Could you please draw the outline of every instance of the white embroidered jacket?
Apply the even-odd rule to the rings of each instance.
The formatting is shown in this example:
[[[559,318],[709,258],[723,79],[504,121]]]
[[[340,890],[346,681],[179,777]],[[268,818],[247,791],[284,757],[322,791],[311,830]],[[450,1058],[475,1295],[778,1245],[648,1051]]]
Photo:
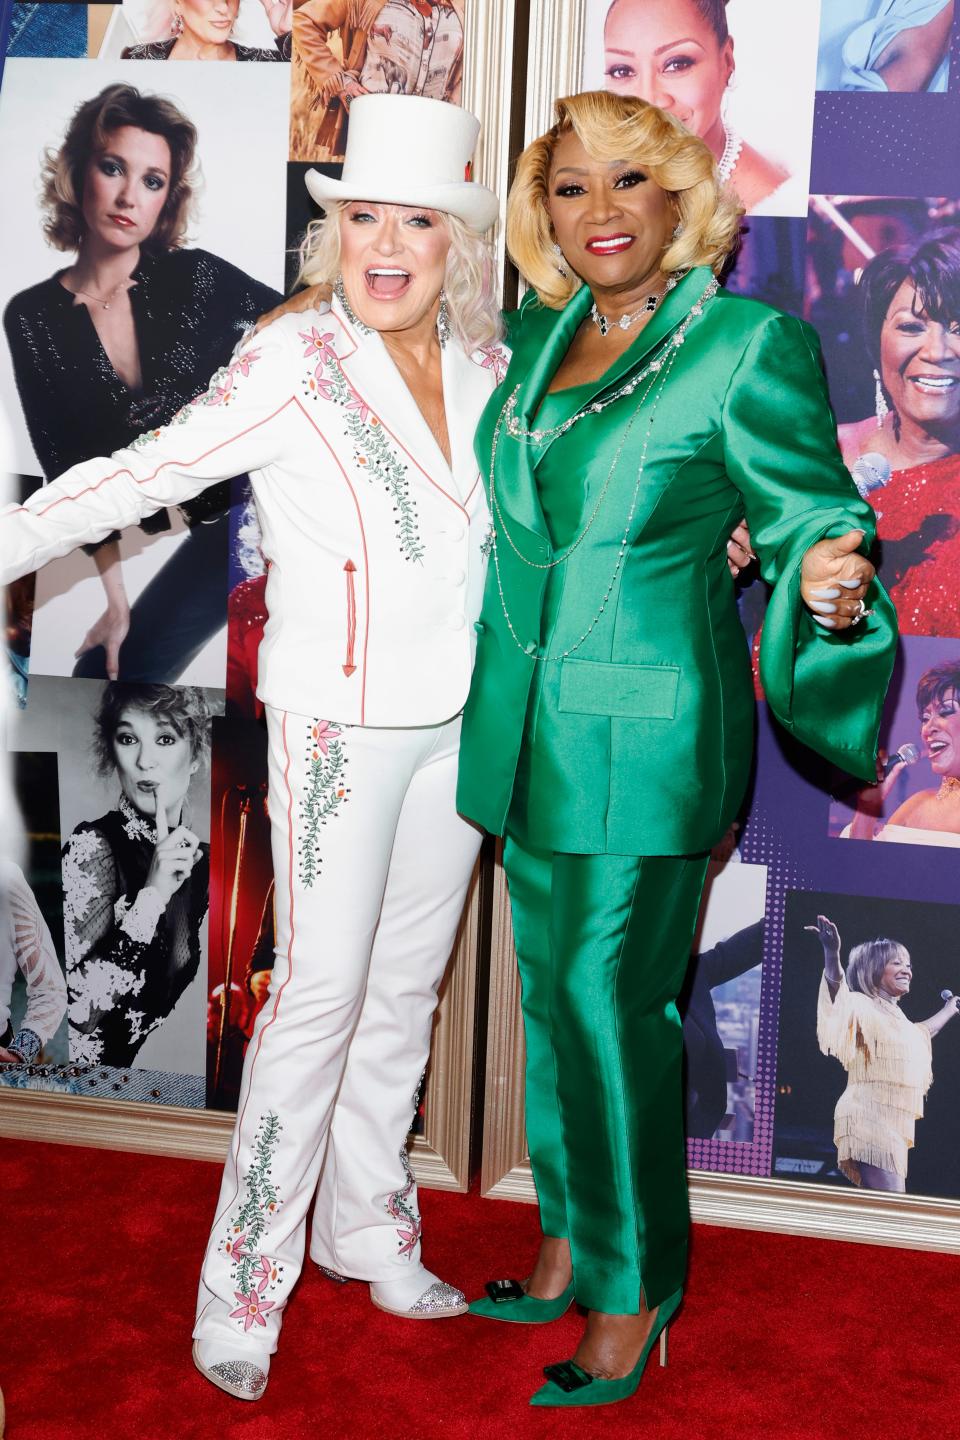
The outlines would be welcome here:
[[[282,317],[240,347],[231,364],[215,374],[208,390],[161,429],[149,432],[112,456],[82,462],[29,498],[0,512],[0,570],[7,581],[160,509],[183,502],[217,481],[249,471],[260,520],[268,569],[266,599],[269,616],[259,654],[259,696],[268,706],[348,723],[397,727],[439,723],[459,713],[467,694],[483,583],[490,518],[472,443],[482,409],[505,370],[507,355],[498,345],[469,357],[452,338],[443,349],[442,372],[452,463],[450,468],[379,336],[354,329],[334,299],[331,306]]]

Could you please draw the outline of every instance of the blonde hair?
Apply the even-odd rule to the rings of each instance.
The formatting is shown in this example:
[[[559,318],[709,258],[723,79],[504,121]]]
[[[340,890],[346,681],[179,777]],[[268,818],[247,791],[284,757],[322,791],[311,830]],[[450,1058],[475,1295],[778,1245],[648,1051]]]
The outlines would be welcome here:
[[[493,343],[502,335],[499,305],[496,294],[493,251],[489,243],[459,218],[448,214],[440,214],[450,236],[444,284],[450,326],[468,354]],[[299,249],[298,285],[332,285],[340,271],[340,213],[347,202],[329,202],[324,215],[309,225]]]
[[[910,955],[906,948],[899,942],[885,938],[878,938],[853,947],[850,952],[847,971],[847,984],[850,989],[875,998],[879,995],[880,980],[888,963],[910,963]]]
[[[526,281],[535,289],[544,306],[561,309],[583,284],[576,274],[560,275],[554,250],[554,237],[547,205],[550,172],[555,147],[561,136],[574,131],[591,157],[600,161],[624,161],[642,166],[645,173],[675,199],[683,232],[665,248],[660,267],[667,274],[706,264],[717,273],[737,243],[742,208],[731,192],[719,184],[713,152],[669,114],[639,98],[594,90],[556,101],[555,126],[525,149],[518,160],[514,182],[507,201],[506,236],[508,251]]]

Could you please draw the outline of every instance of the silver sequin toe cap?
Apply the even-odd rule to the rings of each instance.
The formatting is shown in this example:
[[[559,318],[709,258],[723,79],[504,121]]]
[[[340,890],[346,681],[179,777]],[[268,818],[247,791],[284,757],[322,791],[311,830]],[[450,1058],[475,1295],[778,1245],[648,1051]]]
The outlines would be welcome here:
[[[256,1365],[250,1362],[231,1360],[205,1367],[205,1374],[225,1391],[241,1398],[255,1400],[260,1398],[267,1385],[267,1375]]]
[[[409,1315],[420,1318],[440,1318],[466,1313],[468,1306],[464,1293],[457,1288],[445,1282],[435,1281],[408,1310]]]

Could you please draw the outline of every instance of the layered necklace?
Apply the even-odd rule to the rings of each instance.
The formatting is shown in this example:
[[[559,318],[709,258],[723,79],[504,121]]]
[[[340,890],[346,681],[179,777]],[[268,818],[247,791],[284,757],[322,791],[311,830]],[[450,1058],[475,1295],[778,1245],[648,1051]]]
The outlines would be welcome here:
[[[600,313],[595,302],[591,305],[590,316],[603,338],[615,327],[625,331],[643,315],[654,313],[667,293],[677,286],[678,281],[676,277],[670,276],[662,293],[653,293],[647,296],[641,306],[635,311],[625,313],[615,320],[609,318]]]
[[[742,139],[733,128],[724,121],[722,121],[725,140],[724,148],[717,166],[717,175],[721,183],[727,183],[731,178],[737,166],[743,146]]]
[[[692,322],[703,313],[704,306],[715,296],[720,285],[713,277],[667,342],[662,352],[625,383],[604,398],[588,404],[558,426],[527,429],[515,413],[521,385],[516,386],[502,408],[494,430],[491,455],[489,491],[493,518],[491,550],[501,608],[510,634],[521,652],[548,661],[561,661],[576,651],[590,636],[604,613],[622,568],[645,469],[646,459],[657,408],[670,372]],[[585,417],[601,413],[608,406],[635,393],[642,385],[646,385],[626,426],[591,513],[582,530],[561,554],[546,562],[534,561],[522,553],[510,532],[498,496],[496,482],[496,460],[502,430],[520,443],[539,445],[559,438]],[[537,643],[522,641],[515,629],[506,600],[501,574],[498,540],[501,533],[520,561],[532,569],[547,571],[567,562],[584,540],[595,523],[632,430],[651,394],[653,401],[648,414],[631,501],[611,575],[593,617],[578,639],[564,651],[541,654]]]

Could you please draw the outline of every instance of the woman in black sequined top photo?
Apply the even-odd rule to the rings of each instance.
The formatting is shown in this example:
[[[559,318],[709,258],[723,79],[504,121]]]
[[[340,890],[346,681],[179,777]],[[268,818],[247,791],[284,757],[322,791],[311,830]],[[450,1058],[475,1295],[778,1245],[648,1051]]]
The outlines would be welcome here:
[[[197,181],[195,160],[198,138],[194,125],[171,101],[114,83],[76,109],[60,147],[47,152],[43,172],[44,234],[53,248],[77,254],[73,264],[14,296],[3,316],[25,423],[46,479],[82,460],[123,447],[146,430],[162,426],[208,385],[210,373],[228,361],[236,341],[257,317],[278,304],[280,294],[214,254],[183,244]],[[191,532],[131,606],[127,599],[116,536],[91,549],[106,592],[106,610],[77,640],[78,676],[171,683],[226,621],[228,484],[181,508]],[[165,511],[142,524],[150,533],[171,527]]]
[[[187,798],[193,776],[206,765],[210,747],[210,712],[199,687],[106,684],[95,716],[93,750],[100,775],[115,773],[121,789],[117,806],[95,820],[77,824],[63,850],[64,936],[68,997],[69,1054],[72,1062],[128,1067],[147,1038],[164,1022],[197,974],[201,958],[200,931],[208,909],[209,849],[188,826]]]

